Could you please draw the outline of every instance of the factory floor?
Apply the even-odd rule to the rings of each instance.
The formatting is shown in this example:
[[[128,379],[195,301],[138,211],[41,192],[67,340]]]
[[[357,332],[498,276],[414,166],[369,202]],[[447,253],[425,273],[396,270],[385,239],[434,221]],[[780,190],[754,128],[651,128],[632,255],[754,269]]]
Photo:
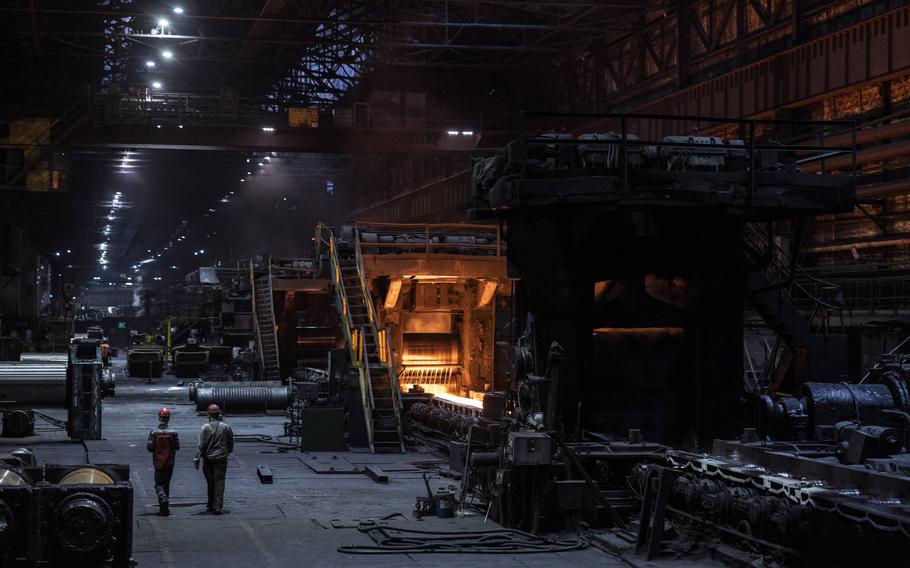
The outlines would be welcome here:
[[[40,463],[85,464],[86,450],[90,462],[129,464],[135,493],[133,555],[140,568],[238,566],[261,568],[301,566],[448,566],[455,563],[461,566],[622,566],[628,564],[594,547],[566,553],[473,555],[469,554],[397,554],[365,557],[337,552],[339,545],[374,544],[368,536],[351,527],[364,520],[389,518],[392,525],[435,531],[482,530],[497,528],[492,522],[484,523],[482,515],[451,519],[415,519],[412,513],[416,497],[425,493],[421,467],[447,463],[429,450],[398,455],[361,452],[321,453],[281,452],[276,445],[243,437],[281,435],[284,416],[242,415],[225,417],[238,438],[228,469],[224,516],[207,515],[205,508],[206,490],[203,475],[192,466],[196,434],[205,420],[188,400],[186,387],[177,386],[177,378],[166,376],[149,384],[139,379],[120,379],[115,394],[104,401],[103,440],[81,443],[69,441],[63,432],[44,432],[25,439],[0,439],[0,452],[19,446],[32,449]],[[156,426],[158,409],[165,406],[172,411],[171,426],[178,431],[182,442],[171,487],[171,517],[159,517],[152,479],[151,458],[145,447],[148,431]],[[362,473],[316,473],[336,464],[341,471],[351,465],[376,464],[390,476],[388,484],[378,484]],[[274,472],[274,484],[261,484],[255,469],[262,464]],[[435,488],[458,482],[441,477],[431,481]],[[47,410],[49,414],[63,419],[63,411]]]

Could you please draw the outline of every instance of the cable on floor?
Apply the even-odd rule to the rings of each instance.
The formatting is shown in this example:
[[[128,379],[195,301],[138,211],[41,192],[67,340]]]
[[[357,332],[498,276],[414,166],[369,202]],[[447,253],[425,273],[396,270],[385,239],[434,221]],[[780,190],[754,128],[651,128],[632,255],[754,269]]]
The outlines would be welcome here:
[[[565,540],[556,540],[513,529],[502,529],[486,531],[454,532],[440,532],[372,525],[360,525],[357,530],[370,536],[377,543],[373,545],[347,545],[338,547],[338,552],[350,554],[402,554],[425,553],[462,553],[507,554],[546,553],[565,552],[584,549],[590,545],[584,539]]]

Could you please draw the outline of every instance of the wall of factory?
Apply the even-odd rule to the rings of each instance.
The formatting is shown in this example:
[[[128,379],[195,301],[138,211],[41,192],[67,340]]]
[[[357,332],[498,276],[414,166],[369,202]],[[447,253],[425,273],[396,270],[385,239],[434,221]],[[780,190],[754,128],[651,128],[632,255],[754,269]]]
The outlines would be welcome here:
[[[349,191],[333,198],[332,218],[341,221],[412,222],[455,222],[464,220],[471,196],[471,170],[469,155],[445,156],[424,155],[403,157],[388,161],[383,170],[377,173],[374,184],[362,191]]]
[[[24,229],[8,219],[0,219],[0,335],[7,335],[18,328],[20,333],[27,328],[33,328],[35,319],[51,301],[51,274],[49,265]]]

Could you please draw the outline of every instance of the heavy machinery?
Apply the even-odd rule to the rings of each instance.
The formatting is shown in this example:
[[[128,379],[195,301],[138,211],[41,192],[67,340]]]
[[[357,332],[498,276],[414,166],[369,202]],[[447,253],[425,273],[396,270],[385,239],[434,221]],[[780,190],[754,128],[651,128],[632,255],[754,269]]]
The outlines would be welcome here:
[[[39,467],[28,450],[17,450],[0,456],[0,566],[109,566],[116,568],[132,567],[132,487],[129,481],[129,467],[119,465],[49,465]]]
[[[83,340],[72,345],[68,354],[26,354],[21,361],[0,361],[0,410],[3,414],[3,436],[25,436],[33,434],[36,418],[66,430],[71,439],[100,439],[102,435],[102,400],[105,391],[113,391],[113,375],[104,373],[97,352],[97,340]],[[67,410],[67,419],[63,421],[34,410],[37,408],[58,408]]]
[[[843,345],[833,336],[808,337],[787,327],[793,308],[783,292],[792,281],[794,266],[784,267],[780,280],[768,280],[766,267],[777,259],[772,241],[776,220],[850,210],[855,196],[852,176],[803,175],[799,165],[853,152],[851,147],[792,147],[776,139],[812,131],[827,133],[852,125],[808,122],[732,120],[700,117],[590,114],[537,116],[562,132],[578,132],[571,124],[581,121],[614,131],[590,135],[563,133],[524,137],[475,160],[473,219],[496,219],[505,225],[510,275],[519,278],[510,382],[500,397],[488,396],[480,407],[436,399],[410,407],[411,431],[447,442],[451,465],[465,469],[461,501],[480,502],[490,517],[505,525],[532,531],[580,527],[580,521],[609,529],[651,559],[663,553],[694,554],[707,549],[746,564],[764,559],[798,564],[809,559],[828,565],[852,565],[868,560],[898,564],[910,548],[910,479],[907,463],[909,365],[900,360],[880,365],[861,382],[841,382]],[[806,376],[794,378],[792,394],[749,390],[742,379],[744,300],[761,301],[774,294],[760,312],[774,330],[811,351]],[[765,224],[765,250],[744,247],[747,227]]]

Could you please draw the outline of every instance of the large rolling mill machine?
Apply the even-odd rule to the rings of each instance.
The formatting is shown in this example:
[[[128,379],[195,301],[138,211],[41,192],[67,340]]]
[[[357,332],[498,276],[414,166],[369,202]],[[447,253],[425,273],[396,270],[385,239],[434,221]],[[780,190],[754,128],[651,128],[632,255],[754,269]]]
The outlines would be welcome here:
[[[859,382],[837,382],[845,371],[841,337],[784,332],[794,267],[775,267],[780,280],[771,280],[769,266],[781,259],[774,236],[776,224],[814,214],[851,210],[854,200],[853,176],[805,175],[799,165],[853,152],[853,148],[780,143],[799,134],[817,137],[851,128],[852,124],[628,115],[548,115],[542,118],[559,133],[519,138],[498,152],[474,160],[474,218],[495,218],[505,224],[510,276],[519,277],[510,384],[502,395],[487,394],[480,410],[440,404],[415,406],[410,413],[412,423],[448,442],[452,465],[465,471],[461,499],[483,503],[488,516],[507,526],[533,531],[600,526],[650,559],[666,553],[720,555],[749,563],[760,557],[799,565],[810,556],[836,566],[872,559],[895,562],[910,549],[910,476],[907,471],[909,366],[896,354]],[[789,378],[790,395],[749,384],[743,378],[743,311],[746,301],[761,304],[771,327],[808,352],[808,376]],[[594,123],[604,133],[579,135],[574,125]]]

